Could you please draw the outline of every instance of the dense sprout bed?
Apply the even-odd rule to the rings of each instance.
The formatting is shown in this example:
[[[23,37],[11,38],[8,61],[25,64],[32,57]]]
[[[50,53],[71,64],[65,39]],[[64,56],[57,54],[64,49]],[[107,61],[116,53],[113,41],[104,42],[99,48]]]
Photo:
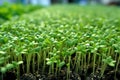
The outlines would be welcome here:
[[[19,20],[15,21],[6,22],[6,23],[0,26],[0,70],[4,75],[4,73],[10,71],[8,70],[16,71],[18,75],[18,79],[19,77],[20,72],[25,73],[35,73],[35,72],[40,70],[42,73],[47,72],[51,74],[58,75],[64,67],[65,69],[66,67],[66,79],[69,79],[71,71],[73,71],[77,73],[82,73],[83,71],[87,74],[88,70],[91,69],[91,73],[94,74],[98,71],[99,71],[99,76],[101,79],[104,75],[105,71],[108,67],[114,68],[113,69],[116,74],[120,69],[119,70],[120,64],[120,13],[119,8],[113,7],[91,6],[82,6],[70,5],[64,6],[53,6],[49,8],[35,11],[35,12],[28,14],[22,16]],[[113,75],[114,78],[117,75]]]
[[[2,4],[4,5],[0,5],[0,24],[1,24],[6,21],[9,20],[14,16],[19,16],[25,13],[28,13],[37,9],[39,9],[43,7],[39,5],[29,5],[15,4]]]

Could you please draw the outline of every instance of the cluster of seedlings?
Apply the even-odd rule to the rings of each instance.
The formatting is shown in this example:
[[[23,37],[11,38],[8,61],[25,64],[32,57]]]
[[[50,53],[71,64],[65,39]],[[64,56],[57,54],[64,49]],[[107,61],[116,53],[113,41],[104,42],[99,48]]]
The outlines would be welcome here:
[[[39,5],[29,5],[31,4],[27,5],[17,4],[11,4],[5,3],[1,5],[0,6],[0,24],[3,24],[3,22],[7,22],[6,21],[11,19],[12,17],[13,19],[13,15],[15,17],[16,16],[17,17],[25,13],[28,13],[37,9],[39,9],[43,7]]]
[[[91,68],[91,73],[94,74],[99,70],[100,78],[102,78],[106,69],[110,66],[114,68],[115,72],[115,73],[119,70],[120,64],[120,25],[119,20],[120,22],[120,16],[118,15],[120,12],[118,8],[114,7],[109,7],[111,8],[96,6],[97,8],[93,6],[77,6],[73,5],[67,6],[69,5],[66,6],[53,6],[49,8],[35,11],[35,12],[21,16],[18,21],[11,21],[7,22],[0,26],[0,64],[1,78],[3,77],[6,72],[11,71],[11,70],[16,72],[18,80],[20,79],[20,72],[25,73],[34,73],[39,70],[43,73],[47,71],[48,73],[56,75],[60,75],[59,74],[63,68],[66,68],[66,79],[68,80],[70,77],[71,70],[72,70],[77,73],[82,73],[83,70],[87,75],[88,70]],[[116,74],[112,76],[116,78]]]

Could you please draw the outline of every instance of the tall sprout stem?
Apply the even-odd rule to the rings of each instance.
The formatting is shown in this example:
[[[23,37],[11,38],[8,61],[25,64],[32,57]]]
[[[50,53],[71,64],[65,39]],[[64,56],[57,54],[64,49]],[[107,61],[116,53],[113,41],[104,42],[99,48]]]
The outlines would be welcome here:
[[[104,62],[101,67],[101,76],[100,77],[102,78],[105,70],[107,66]]]
[[[107,64],[103,62],[101,64],[101,76],[100,77],[102,78],[105,70],[107,66]],[[100,57],[103,59],[104,59],[104,56]]]
[[[75,60],[76,64],[74,65],[76,65],[75,70],[78,74],[80,68],[78,67],[80,67],[81,55],[82,54],[78,53],[77,54],[75,58],[76,62]]]
[[[71,79],[70,78],[70,67],[71,57],[70,55],[68,59],[67,70],[67,80]]]
[[[81,54],[81,69],[79,70],[83,70],[84,68],[84,57],[83,56],[85,55]]]
[[[58,64],[55,70],[55,75],[57,75],[57,73],[61,72],[57,70],[61,69],[58,67]]]
[[[27,59],[26,57],[27,61],[26,59],[27,63],[27,73],[31,72],[30,71],[30,64],[31,58],[31,54],[27,54]]]
[[[116,68],[115,68],[115,77],[116,77],[116,72],[118,71],[118,67],[120,62],[120,55],[119,55],[118,60],[116,59],[117,63],[116,63]],[[117,55],[117,54],[116,54]],[[117,57],[117,56],[116,56]]]
[[[18,65],[17,70],[17,80],[20,80],[20,67]]]
[[[20,65],[18,65],[17,70],[17,79],[19,80],[20,78]],[[18,61],[22,61],[23,60],[22,55],[19,55],[18,57]],[[23,66],[21,66],[24,73],[24,66],[25,65],[21,64]]]
[[[85,73],[87,68],[86,59],[86,53],[84,56],[84,67]]]
[[[18,61],[23,61],[23,59],[22,55],[19,55],[18,57]],[[24,64],[20,64],[23,65],[21,67],[23,71],[24,72],[25,72],[24,68]]]
[[[89,68],[90,62],[91,53],[88,53],[88,57],[87,64],[87,70]]]
[[[49,70],[49,74],[52,74],[50,73],[54,74],[54,63],[50,65]]]
[[[41,54],[37,53],[37,69],[39,72],[40,64],[41,59],[40,61],[40,55]]]
[[[54,73],[54,64],[53,62],[52,69],[51,67],[52,70],[53,75]]]
[[[98,58],[97,67],[100,68],[101,61],[101,57],[99,56]]]
[[[96,53],[93,53],[93,75],[95,73],[96,61]]]
[[[46,64],[46,54],[44,50],[43,55],[43,64],[42,73],[44,73]]]
[[[32,59],[32,68],[33,74],[35,71],[35,64],[36,66],[35,61],[35,54],[33,54]]]

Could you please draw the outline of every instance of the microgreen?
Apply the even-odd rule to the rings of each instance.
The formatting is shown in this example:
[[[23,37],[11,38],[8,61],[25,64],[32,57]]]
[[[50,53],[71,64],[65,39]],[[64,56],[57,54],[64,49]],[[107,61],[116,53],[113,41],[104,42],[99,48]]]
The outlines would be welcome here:
[[[49,8],[35,11],[35,12],[29,14],[25,14],[22,16],[16,21],[9,21],[0,26],[0,68],[3,73],[11,69],[12,68],[16,69],[16,65],[17,66],[17,70],[19,75],[20,66],[17,65],[22,64],[22,68],[25,73],[34,72],[41,69],[42,69],[43,74],[48,68],[49,73],[52,73],[56,75],[59,74],[61,69],[65,67],[66,67],[67,71],[67,75],[66,78],[69,79],[71,70],[73,70],[78,73],[83,71],[87,72],[89,68],[92,68],[93,74],[95,73],[97,69],[102,69],[100,70],[101,78],[104,74],[105,70],[108,66],[115,67],[116,71],[118,70],[118,67],[120,63],[120,47],[119,49],[120,43],[120,24],[118,23],[120,16],[113,12],[115,12],[120,13],[119,9],[114,7],[106,8],[108,7],[98,7],[96,8],[92,6],[86,7],[88,6],[68,5],[66,6],[53,6]]]

